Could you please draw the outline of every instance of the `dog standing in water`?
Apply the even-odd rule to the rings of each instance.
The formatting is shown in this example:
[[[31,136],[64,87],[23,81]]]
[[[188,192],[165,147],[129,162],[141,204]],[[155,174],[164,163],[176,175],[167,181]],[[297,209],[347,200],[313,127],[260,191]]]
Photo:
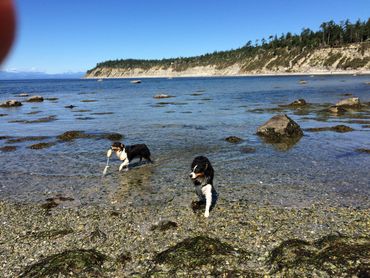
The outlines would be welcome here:
[[[124,161],[120,164],[119,169],[121,172],[124,167],[128,167],[130,162],[135,158],[139,158],[141,163],[143,158],[148,161],[152,163],[152,161],[150,157],[151,156],[149,148],[144,144],[138,144],[129,146],[125,146],[125,145],[119,142],[114,142],[111,147],[107,152],[107,157],[108,159],[106,168],[105,168],[103,173],[105,174],[107,169],[109,166],[108,165],[109,159],[112,154],[112,152],[115,152],[117,157],[122,161]]]
[[[209,215],[210,210],[215,204],[217,200],[217,193],[213,185],[214,170],[210,162],[206,157],[202,156],[198,156],[194,158],[194,159],[191,165],[191,170],[193,171],[189,175],[193,182],[195,189],[197,195],[199,199],[197,206],[205,204],[205,211],[204,215],[206,218],[210,216]]]

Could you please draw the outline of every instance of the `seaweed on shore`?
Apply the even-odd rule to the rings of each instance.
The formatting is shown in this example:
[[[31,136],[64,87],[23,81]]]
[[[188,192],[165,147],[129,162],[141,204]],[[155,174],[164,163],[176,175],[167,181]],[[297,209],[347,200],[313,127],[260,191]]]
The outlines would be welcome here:
[[[23,273],[20,274],[20,277],[28,278],[45,277],[64,275],[70,277],[70,276],[77,277],[99,277],[103,276],[102,270],[102,266],[107,257],[96,250],[91,249],[89,250],[78,249],[76,250],[68,250],[61,253],[49,256],[34,264],[26,268]]]
[[[273,249],[267,262],[271,267],[271,274],[278,274],[282,276],[298,276],[303,273],[311,273],[317,271],[323,272],[330,276],[340,276],[344,274],[350,276],[355,275],[358,277],[369,277],[370,273],[370,238],[351,238],[339,235],[329,235],[319,239],[312,243],[297,239],[292,239],[284,241],[277,247]]]

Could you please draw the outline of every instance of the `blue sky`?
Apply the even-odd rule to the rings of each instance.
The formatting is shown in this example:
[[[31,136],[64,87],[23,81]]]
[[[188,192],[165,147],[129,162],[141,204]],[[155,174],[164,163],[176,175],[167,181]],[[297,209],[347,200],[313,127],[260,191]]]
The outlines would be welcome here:
[[[219,50],[226,50],[242,46],[248,41],[288,32],[299,33],[304,26],[317,31],[321,23],[332,19],[337,22],[348,18],[352,21],[359,19],[366,20],[370,15],[370,0],[316,0],[310,1],[288,0],[272,0],[258,1],[236,0],[140,0],[131,1],[119,0],[91,0],[87,1],[77,0],[15,0],[18,16],[18,25],[17,38],[11,52],[3,66],[5,70],[43,71],[50,73],[84,71],[95,66],[99,62],[110,59],[131,58],[163,58],[198,55]]]

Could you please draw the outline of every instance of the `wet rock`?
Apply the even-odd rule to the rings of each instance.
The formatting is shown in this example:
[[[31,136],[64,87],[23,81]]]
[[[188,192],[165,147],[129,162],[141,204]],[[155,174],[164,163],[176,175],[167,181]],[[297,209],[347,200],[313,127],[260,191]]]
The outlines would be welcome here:
[[[335,114],[343,114],[347,111],[344,107],[340,106],[333,106],[329,107],[326,111],[327,112]]]
[[[166,98],[170,98],[175,97],[170,95],[164,94],[158,94],[154,96],[153,97],[153,98],[158,99]]]
[[[370,149],[368,149],[360,148],[356,150],[357,152],[366,153],[370,154]]]
[[[18,97],[27,97],[30,95],[27,93],[22,93],[18,94]]]
[[[29,98],[28,97],[27,102],[43,102],[44,100],[45,99],[41,96],[33,96]]]
[[[44,140],[50,137],[44,136],[25,136],[27,137],[22,137],[12,138],[8,139],[7,143],[17,143],[31,141],[39,141]]]
[[[130,83],[135,84],[140,84],[141,82],[141,80],[131,80]]]
[[[51,115],[49,116],[40,118],[33,120],[27,120],[23,122],[27,124],[34,123],[42,123],[56,121],[57,119],[56,115]]]
[[[46,98],[46,100],[51,101],[56,101],[60,99],[56,97],[48,97],[50,98]]]
[[[352,97],[354,98],[349,98],[339,101],[335,106],[347,108],[358,109],[356,108],[361,108],[361,104],[359,98],[356,98]]]
[[[4,147],[0,147],[0,151],[3,152],[11,152],[16,150],[18,148],[15,146],[2,146]]]
[[[113,141],[118,141],[122,139],[124,135],[117,133],[100,133],[90,134],[86,133],[83,131],[68,131],[56,137],[61,141],[72,141],[76,139],[88,138],[97,139],[107,139]]]
[[[347,132],[354,131],[354,129],[350,127],[343,125],[336,125],[338,126],[328,127],[310,128],[305,129],[306,131],[313,132],[330,131],[332,131],[342,133]]]
[[[93,102],[97,102],[97,100],[89,99],[85,99],[87,100],[81,100],[81,102],[88,103]]]
[[[303,136],[303,133],[299,125],[291,119],[286,115],[275,115],[268,121],[258,128],[257,135],[264,137],[268,142],[274,143],[278,143],[286,140],[299,138]]]
[[[92,120],[96,118],[91,117],[77,117],[74,119],[79,120]]]
[[[72,109],[78,106],[71,105],[67,105],[69,106],[64,106],[64,108]]]
[[[253,147],[244,147],[239,150],[243,153],[252,153],[256,152],[256,149]]]
[[[110,115],[115,113],[112,112],[93,112],[95,113],[91,113],[91,115]]]
[[[25,114],[29,115],[33,115],[41,113],[43,111],[32,111]]]
[[[307,81],[303,80],[301,80],[300,79],[299,84],[307,84]]]
[[[86,132],[80,131],[68,131],[64,133],[58,136],[57,135],[57,139],[61,140],[62,141],[72,141],[76,139],[83,138],[90,138],[92,137],[87,134],[84,133]]]
[[[243,141],[243,139],[236,136],[230,136],[226,138],[225,137],[225,141],[229,142],[230,143],[241,143],[239,142]]]
[[[34,264],[26,268],[23,273],[21,273],[20,277],[60,277],[60,275],[71,277],[98,277],[103,276],[101,267],[106,259],[106,256],[94,250],[88,250],[78,249],[76,250],[68,250],[61,253],[49,256]]]
[[[108,134],[104,137],[107,139],[113,141],[120,141],[123,137],[123,135],[118,133],[111,133],[109,134]]]
[[[48,148],[55,145],[57,143],[53,142],[51,142],[45,143],[47,142],[42,142],[40,143],[34,144],[28,147],[28,148],[37,150],[41,149]]]
[[[303,99],[299,99],[294,101],[287,106],[291,107],[301,107],[307,105],[307,102]]]
[[[150,229],[152,231],[158,230],[161,231],[165,231],[171,229],[179,227],[177,226],[179,225],[175,222],[168,220],[161,220],[156,224],[152,225]]]
[[[299,277],[306,273],[321,273],[317,276],[342,277],[346,276],[368,277],[370,274],[370,267],[368,259],[370,256],[370,240],[367,238],[350,238],[342,236],[328,235],[312,243],[297,239],[291,239],[283,242],[271,252],[268,262],[272,268],[271,274],[284,277]]]
[[[7,114],[0,114],[0,117],[3,117],[9,115]]]
[[[2,103],[0,103],[0,107],[5,108],[17,107],[22,106],[22,103],[16,100],[10,100],[6,101]]]

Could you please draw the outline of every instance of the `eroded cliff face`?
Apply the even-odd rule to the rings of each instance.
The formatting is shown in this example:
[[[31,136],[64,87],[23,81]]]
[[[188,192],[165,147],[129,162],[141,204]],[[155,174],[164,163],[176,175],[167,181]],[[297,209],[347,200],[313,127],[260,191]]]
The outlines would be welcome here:
[[[257,54],[252,57],[241,60],[231,65],[225,66],[213,65],[189,67],[183,70],[179,70],[172,66],[166,67],[152,67],[147,69],[139,68],[123,68],[97,67],[90,71],[84,76],[87,78],[115,78],[160,77],[181,77],[204,76],[229,76],[259,74],[309,73],[323,73],[370,72],[370,47],[363,44],[354,44],[345,47],[335,48],[325,48],[310,50],[285,49],[267,50],[260,49]]]

